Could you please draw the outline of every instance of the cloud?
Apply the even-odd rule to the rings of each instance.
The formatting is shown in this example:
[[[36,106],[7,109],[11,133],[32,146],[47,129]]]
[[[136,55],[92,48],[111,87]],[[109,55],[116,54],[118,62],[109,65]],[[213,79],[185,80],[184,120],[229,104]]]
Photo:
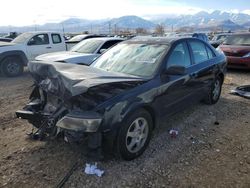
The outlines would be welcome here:
[[[173,1],[151,0],[136,0],[138,1],[126,0],[121,1],[113,0],[107,0],[103,1],[95,0],[88,1],[76,0],[72,0],[69,2],[63,2],[59,0],[41,0],[25,1],[15,0],[11,0],[14,5],[11,10],[6,8],[0,10],[0,17],[5,19],[0,19],[0,25],[16,25],[18,26],[34,24],[42,24],[56,20],[62,21],[63,20],[73,16],[76,17],[88,19],[100,19],[117,17],[127,15],[135,15],[142,16],[146,14],[192,14],[197,12],[202,9],[186,6],[181,6]],[[1,7],[8,7],[9,5],[8,1],[1,2]]]
[[[43,24],[47,22],[58,22],[66,19],[72,17],[76,17],[86,19],[102,19],[118,17],[126,15],[134,15],[141,16],[158,14],[194,14],[205,9],[189,5],[187,1],[175,0],[119,0],[121,1],[113,0],[107,0],[103,1],[97,0],[92,0],[88,1],[78,0],[63,1],[59,0],[12,0],[11,3],[13,6],[9,10],[9,1],[1,1],[0,21],[0,25],[14,25],[19,26],[37,24]],[[246,13],[250,14],[250,10],[245,10],[245,14]],[[6,7],[8,8],[1,8]]]
[[[242,13],[244,13],[250,15],[250,9],[242,11]]]

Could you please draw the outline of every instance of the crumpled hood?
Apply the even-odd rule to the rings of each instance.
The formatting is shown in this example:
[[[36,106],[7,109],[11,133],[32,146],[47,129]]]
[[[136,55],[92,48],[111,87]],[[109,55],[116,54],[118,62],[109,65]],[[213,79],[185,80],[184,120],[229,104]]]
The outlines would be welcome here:
[[[113,73],[87,66],[79,65],[67,64],[51,62],[33,61],[28,64],[29,69],[35,81],[44,91],[49,92],[61,98],[67,99],[87,92],[89,88],[96,86],[110,83],[129,82],[134,82],[143,81],[143,78],[138,77],[124,74],[120,73]]]
[[[9,42],[0,42],[0,47],[9,46],[17,45],[15,43]]]
[[[83,63],[89,65],[94,59],[94,58],[98,56],[99,55],[93,54],[87,54],[75,52],[69,51],[60,51],[62,52],[57,52],[44,54],[37,57],[36,56],[36,60],[41,61],[47,61],[60,62],[64,61],[70,63],[76,64]]]

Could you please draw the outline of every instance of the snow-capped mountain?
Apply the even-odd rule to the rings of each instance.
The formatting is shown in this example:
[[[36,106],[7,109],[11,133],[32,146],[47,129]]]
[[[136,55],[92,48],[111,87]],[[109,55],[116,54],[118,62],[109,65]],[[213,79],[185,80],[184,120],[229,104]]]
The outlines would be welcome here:
[[[164,18],[166,19],[162,22],[166,25],[171,25],[175,27],[193,26],[196,27],[212,25],[219,24],[224,21],[226,20],[230,20],[230,21],[235,23],[236,24],[241,25],[249,21],[250,21],[250,15],[246,14],[238,13],[231,13],[220,11],[215,11],[211,13],[210,13],[203,11],[193,15],[182,15],[178,17],[174,18]],[[237,27],[233,26],[233,28],[237,28],[238,29]],[[230,28],[231,27],[227,24],[229,27]]]
[[[109,21],[111,25],[116,25],[116,27],[123,28],[129,28],[134,29],[139,28],[143,28],[147,29],[154,28],[156,24],[150,21],[149,21],[137,16],[122,16],[124,17],[116,18],[112,19]]]
[[[225,30],[231,30],[248,29],[250,26],[250,15],[241,13],[237,13],[218,11],[217,10],[210,13],[203,11],[193,15],[147,15],[142,17],[134,16],[124,16],[119,18],[115,18],[95,20],[91,20],[75,18],[71,18],[63,21],[59,23],[50,23],[42,25],[19,27],[11,27],[11,30],[19,32],[30,31],[35,29],[40,30],[56,30],[68,32],[78,32],[87,31],[92,32],[107,33],[115,28],[120,29],[135,29],[137,28],[154,29],[156,25],[160,23],[165,25],[165,27],[172,28],[192,27],[198,30],[200,29],[202,30],[207,29],[222,28]],[[4,27],[0,27],[0,32],[8,32],[10,27],[6,26]]]

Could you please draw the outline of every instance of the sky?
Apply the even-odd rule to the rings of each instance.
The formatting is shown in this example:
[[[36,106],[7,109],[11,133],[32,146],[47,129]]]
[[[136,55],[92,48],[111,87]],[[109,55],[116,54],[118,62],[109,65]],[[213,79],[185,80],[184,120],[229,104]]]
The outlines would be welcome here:
[[[219,10],[237,13],[240,12],[250,14],[250,5],[247,0],[210,0],[206,1],[202,0],[72,0],[68,1],[58,0],[13,0],[9,1],[3,0],[0,4],[1,9],[0,12],[0,26],[22,26],[55,22],[59,22],[72,17],[87,19],[98,19],[113,18],[128,15],[135,15],[145,17],[149,15],[172,14],[193,14],[204,10],[210,12],[214,10]]]

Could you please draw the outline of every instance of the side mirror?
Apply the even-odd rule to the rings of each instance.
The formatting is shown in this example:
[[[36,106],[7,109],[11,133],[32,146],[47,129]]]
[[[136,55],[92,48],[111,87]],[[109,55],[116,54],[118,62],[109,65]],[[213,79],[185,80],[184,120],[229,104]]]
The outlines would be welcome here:
[[[174,75],[184,75],[186,72],[186,68],[183,66],[171,66],[167,68],[165,72],[165,74]]]
[[[106,49],[101,49],[100,52],[102,54],[106,52],[108,50]]]

